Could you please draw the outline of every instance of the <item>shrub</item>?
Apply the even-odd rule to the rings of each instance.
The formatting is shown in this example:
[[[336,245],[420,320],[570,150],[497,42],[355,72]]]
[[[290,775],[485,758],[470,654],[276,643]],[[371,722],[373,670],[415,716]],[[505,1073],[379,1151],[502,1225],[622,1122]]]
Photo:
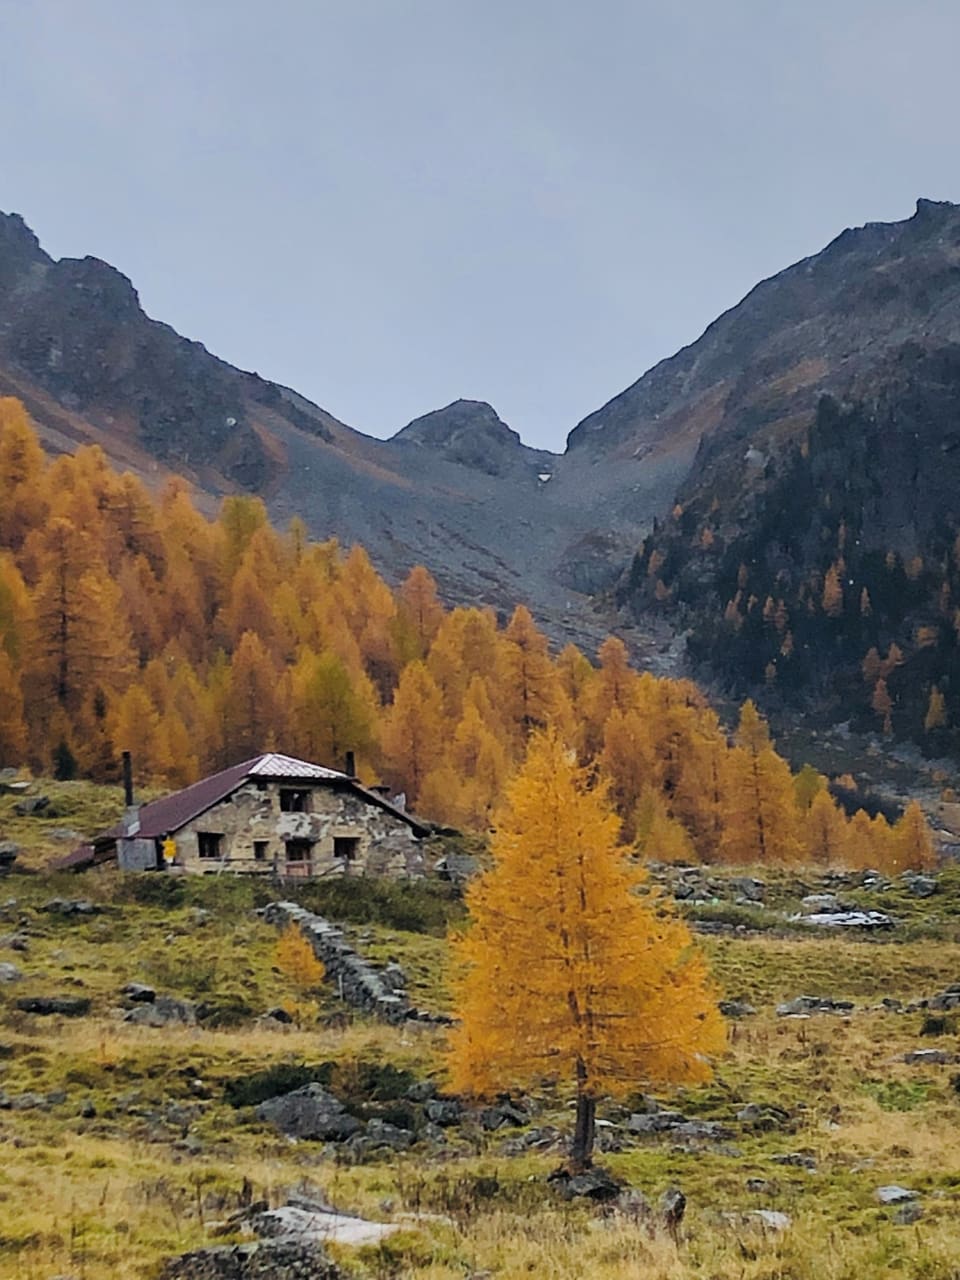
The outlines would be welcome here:
[[[227,1103],[236,1108],[256,1105],[271,1098],[285,1094],[311,1083],[319,1083],[325,1086],[329,1085],[335,1065],[328,1060],[317,1065],[283,1063],[272,1066],[262,1071],[244,1075],[227,1081],[224,1086],[224,1096]]]
[[[379,924],[402,931],[440,935],[445,934],[449,925],[462,919],[465,913],[459,891],[449,882],[418,880],[394,880],[357,877],[308,883],[289,890],[289,895],[308,909],[338,921],[359,924]]]

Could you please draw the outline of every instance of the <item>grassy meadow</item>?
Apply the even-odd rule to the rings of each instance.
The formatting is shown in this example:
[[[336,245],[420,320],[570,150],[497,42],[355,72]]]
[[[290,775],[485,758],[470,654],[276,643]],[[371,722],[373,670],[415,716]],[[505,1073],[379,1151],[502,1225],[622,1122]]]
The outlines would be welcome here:
[[[340,1208],[383,1221],[428,1214],[378,1247],[331,1249],[356,1280],[547,1277],[607,1280],[858,1280],[887,1277],[960,1278],[960,1065],[903,1062],[909,1051],[960,1049],[954,1020],[882,1007],[883,998],[909,1003],[960,981],[960,875],[945,871],[937,894],[917,900],[898,882],[870,902],[903,922],[878,939],[812,936],[783,918],[817,877],[770,873],[764,906],[694,906],[690,914],[731,915],[725,932],[702,938],[724,997],[749,1001],[757,1013],[729,1023],[727,1048],[711,1084],[658,1098],[692,1119],[720,1121],[731,1133],[718,1141],[629,1135],[623,1123],[645,1100],[604,1108],[601,1164],[656,1204],[667,1187],[682,1187],[689,1205],[678,1239],[652,1223],[561,1200],[545,1179],[561,1158],[557,1149],[509,1154],[521,1129],[486,1132],[470,1123],[446,1130],[446,1140],[352,1165],[336,1147],[285,1138],[256,1120],[250,1099],[264,1072],[310,1067],[359,1115],[391,1118],[408,1083],[437,1076],[441,1032],[427,1026],[385,1027],[346,1013],[329,989],[289,1027],[263,1021],[262,1013],[291,999],[284,976],[273,966],[276,935],[254,912],[270,898],[269,886],[227,880],[126,877],[104,870],[77,877],[39,872],[54,819],[24,819],[27,868],[0,881],[0,963],[16,964],[23,976],[0,986],[0,1277],[20,1280],[150,1278],[168,1254],[237,1239],[220,1225],[250,1197],[279,1204],[292,1188],[316,1188]],[[349,907],[338,902],[356,945],[375,960],[400,959],[418,1004],[444,1009],[445,923],[461,916],[449,894],[420,887],[378,889],[358,883]],[[132,980],[198,1003],[205,1015],[197,1026],[150,1028],[124,1022],[120,989]],[[15,1008],[20,995],[79,995],[92,1001],[87,1017],[41,1017]],[[71,783],[56,824],[73,827],[110,817],[107,803]],[[778,1018],[775,1005],[803,993],[854,1001],[852,1014]],[[874,1193],[888,1183],[916,1190],[922,1217],[903,1223]],[[572,1114],[562,1099],[544,1092],[530,1124],[569,1130]],[[43,908],[53,898],[89,898],[93,914],[63,915]],[[786,1230],[766,1228],[756,1209],[789,1214]],[[754,1121],[736,1117],[751,1102],[760,1109]]]

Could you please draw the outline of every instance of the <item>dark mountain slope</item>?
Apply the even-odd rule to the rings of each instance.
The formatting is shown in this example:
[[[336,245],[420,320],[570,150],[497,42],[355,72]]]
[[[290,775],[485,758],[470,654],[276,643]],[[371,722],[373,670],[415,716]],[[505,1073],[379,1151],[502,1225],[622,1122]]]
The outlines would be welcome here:
[[[233,367],[144,314],[131,281],[98,259],[53,261],[18,215],[0,215],[0,392],[24,399],[48,447],[58,452],[88,442],[100,444],[113,460],[154,480],[171,471],[184,474],[213,498],[238,489],[263,495],[276,518],[300,513],[316,535],[363,541],[382,570],[396,578],[418,560],[429,564],[450,599],[487,602],[507,608],[520,599],[531,604],[556,637],[578,636],[590,644],[601,631],[582,592],[612,583],[655,510],[667,509],[681,471],[668,449],[663,473],[585,459],[573,463],[526,447],[489,405],[462,400],[411,423],[388,442],[367,438],[289,389]]]
[[[759,335],[678,493],[674,515],[655,526],[618,591],[621,601],[639,615],[657,607],[690,631],[689,652],[698,664],[734,693],[757,692],[768,704],[818,705],[824,715],[917,738],[932,751],[960,748],[960,613],[960,314],[960,208],[923,203],[909,222],[844,234],[820,256],[764,284],[741,305],[747,312],[763,289],[763,312],[772,323],[771,296],[782,285],[786,329]],[[791,333],[801,361],[819,360],[822,372],[813,384],[783,373]],[[802,267],[804,278],[827,282],[806,313],[796,309],[796,276]],[[716,332],[701,359],[684,354],[694,379],[722,358]],[[733,312],[713,329],[742,334],[747,319]]]

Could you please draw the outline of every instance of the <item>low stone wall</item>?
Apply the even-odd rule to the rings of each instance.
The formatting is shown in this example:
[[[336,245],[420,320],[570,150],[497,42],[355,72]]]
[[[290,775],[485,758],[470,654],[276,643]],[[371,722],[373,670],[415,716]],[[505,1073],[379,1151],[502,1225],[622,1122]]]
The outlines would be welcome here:
[[[270,904],[262,910],[262,916],[267,922],[284,928],[294,923],[310,942],[315,955],[324,965],[327,978],[337,986],[343,1000],[351,1006],[394,1024],[412,1020],[445,1024],[450,1020],[443,1015],[430,1014],[415,1007],[400,984],[403,980],[400,970],[390,966],[385,970],[377,970],[351,947],[338,927],[293,902],[282,901]]]

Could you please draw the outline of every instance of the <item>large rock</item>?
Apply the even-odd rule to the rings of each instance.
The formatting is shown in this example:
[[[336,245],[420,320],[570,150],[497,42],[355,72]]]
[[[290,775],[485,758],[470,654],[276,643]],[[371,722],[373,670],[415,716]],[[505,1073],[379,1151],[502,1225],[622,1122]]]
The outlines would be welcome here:
[[[801,995],[789,1001],[779,1004],[776,1008],[777,1016],[783,1017],[790,1016],[802,1016],[817,1013],[831,1013],[848,1014],[854,1010],[854,1002],[826,997],[807,995]]]
[[[26,797],[22,800],[17,802],[14,807],[15,813],[19,816],[33,816],[41,813],[49,807],[50,803],[49,797],[44,795],[38,795],[36,796]]]
[[[99,908],[92,902],[86,899],[68,899],[54,898],[43,904],[40,910],[46,913],[67,917],[82,916],[91,916],[99,912]]]
[[[7,962],[2,962],[0,965],[0,984],[16,982],[20,980],[23,975],[21,970],[14,964]]]
[[[428,1120],[442,1127],[450,1127],[459,1123],[463,1115],[463,1106],[457,1099],[443,1098],[432,1098],[426,1102],[424,1109],[425,1114]]]
[[[79,1017],[88,1014],[92,1003],[88,997],[70,996],[31,996],[19,998],[16,1002],[16,1007],[21,1011],[42,1016],[60,1015],[70,1017]]]
[[[160,1273],[160,1280],[341,1280],[343,1273],[331,1260],[321,1244],[314,1241],[290,1240],[285,1238],[256,1245],[225,1246],[201,1249],[166,1260]]]
[[[265,1101],[256,1108],[256,1118],[271,1124],[281,1132],[293,1137],[326,1141],[342,1141],[359,1132],[363,1126],[358,1119],[346,1112],[344,1105],[317,1083],[312,1083],[288,1093]]]
[[[913,1201],[919,1199],[919,1192],[894,1184],[889,1184],[877,1188],[875,1194],[878,1201],[885,1205],[893,1205]]]
[[[579,1174],[563,1176],[553,1179],[562,1196],[566,1199],[584,1198],[600,1202],[608,1202],[618,1199],[623,1191],[623,1186],[608,1172],[601,1168],[594,1168]]]
[[[125,1014],[124,1020],[137,1025],[160,1028],[176,1025],[194,1025],[197,1020],[196,1007],[192,1003],[169,996],[157,996],[153,1001],[137,1004]]]

